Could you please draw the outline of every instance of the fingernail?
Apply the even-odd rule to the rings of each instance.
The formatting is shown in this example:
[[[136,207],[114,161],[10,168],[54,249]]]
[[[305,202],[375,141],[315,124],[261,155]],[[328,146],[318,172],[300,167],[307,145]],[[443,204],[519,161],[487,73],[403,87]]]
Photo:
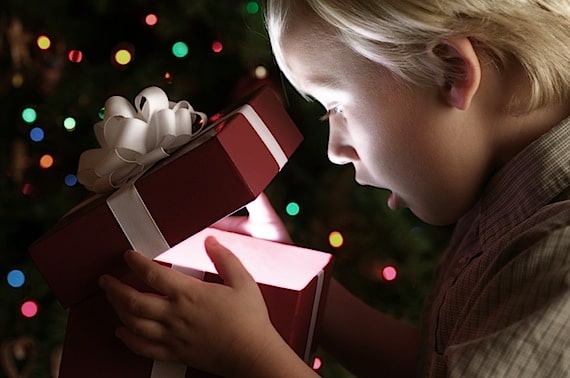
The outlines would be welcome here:
[[[133,257],[136,252],[137,254],[137,252],[131,249],[129,249],[125,251],[123,257],[125,258],[123,259],[128,259]]]
[[[208,246],[214,247],[220,245],[219,241],[213,236],[209,235],[211,236],[207,236],[204,242],[204,243]]]

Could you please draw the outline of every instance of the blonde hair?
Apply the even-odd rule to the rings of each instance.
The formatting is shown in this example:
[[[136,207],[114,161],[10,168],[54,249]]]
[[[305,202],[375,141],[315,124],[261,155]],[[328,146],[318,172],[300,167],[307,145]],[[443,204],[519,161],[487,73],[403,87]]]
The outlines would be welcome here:
[[[446,65],[445,59],[427,59],[447,37],[466,37],[470,39],[482,61],[495,64],[500,70],[513,58],[524,67],[531,85],[530,101],[527,105],[529,110],[567,98],[570,93],[570,0],[267,0],[266,24],[276,61],[290,81],[292,76],[283,53],[282,40],[288,29],[293,27],[291,20],[296,11],[311,12],[315,22],[324,22],[332,27],[337,37],[359,54],[384,66],[406,82],[422,85],[433,83],[434,77],[441,77],[453,69],[451,61]]]

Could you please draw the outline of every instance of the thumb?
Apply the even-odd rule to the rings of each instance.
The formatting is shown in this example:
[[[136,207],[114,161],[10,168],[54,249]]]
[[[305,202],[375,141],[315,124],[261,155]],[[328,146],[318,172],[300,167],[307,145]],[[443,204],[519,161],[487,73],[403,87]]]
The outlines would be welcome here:
[[[209,236],[203,241],[208,255],[225,284],[232,287],[239,287],[250,283],[254,280],[241,262],[231,251],[218,242],[218,240],[213,236]]]

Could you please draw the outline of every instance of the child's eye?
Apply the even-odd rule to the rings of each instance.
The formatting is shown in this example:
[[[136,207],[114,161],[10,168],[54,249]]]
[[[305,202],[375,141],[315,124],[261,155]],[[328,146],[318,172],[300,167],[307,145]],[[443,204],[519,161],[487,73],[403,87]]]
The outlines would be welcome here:
[[[329,119],[332,116],[343,112],[343,108],[342,105],[338,105],[328,110],[327,111],[324,115],[319,118],[321,121],[325,121]]]

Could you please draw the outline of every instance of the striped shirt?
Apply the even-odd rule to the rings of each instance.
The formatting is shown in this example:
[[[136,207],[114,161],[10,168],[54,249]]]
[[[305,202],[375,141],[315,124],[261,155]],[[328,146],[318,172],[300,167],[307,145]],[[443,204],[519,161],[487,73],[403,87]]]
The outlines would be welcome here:
[[[427,299],[422,326],[422,377],[570,377],[570,118],[528,146],[494,176],[479,202],[458,222],[448,249],[444,254],[437,268],[432,294]]]

